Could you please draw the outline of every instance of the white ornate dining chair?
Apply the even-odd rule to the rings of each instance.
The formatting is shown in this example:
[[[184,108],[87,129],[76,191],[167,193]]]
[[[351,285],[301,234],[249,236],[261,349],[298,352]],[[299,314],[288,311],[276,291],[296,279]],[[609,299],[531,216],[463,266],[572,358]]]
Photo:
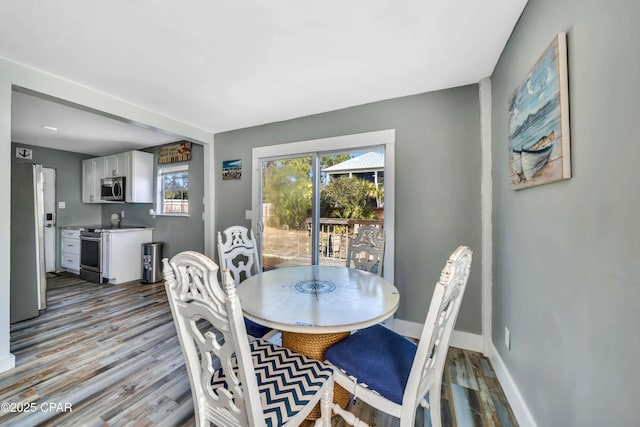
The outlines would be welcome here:
[[[242,281],[251,276],[262,272],[256,241],[253,231],[241,226],[230,226],[217,234],[218,256],[222,270],[229,269],[234,279],[236,286]],[[224,240],[222,235],[224,233]]]
[[[333,389],[332,370],[322,363],[260,339],[249,342],[245,328],[240,303],[233,280],[228,270],[223,274],[224,290],[219,284],[217,278],[218,266],[207,257],[196,252],[181,252],[169,260],[163,258],[165,285],[174,321],[183,353],[191,387],[196,421],[196,425],[237,426],[298,426],[319,401],[321,408],[321,418],[316,421],[316,426],[330,426]]]
[[[381,325],[377,325],[357,332],[332,347],[324,353],[329,363],[334,369],[334,380],[358,399],[377,409],[400,419],[400,427],[414,427],[417,405],[428,408],[432,427],[441,427],[441,413],[440,406],[442,377],[451,335],[465,290],[469,275],[472,258],[472,251],[467,246],[459,246],[448,259],[436,285],[418,345]],[[362,427],[368,425],[353,414],[334,405],[334,412],[342,416],[345,421],[354,426]]]
[[[217,236],[218,246],[218,257],[221,268],[230,270],[236,286],[242,281],[254,275],[262,272],[256,241],[253,231],[241,226],[230,226],[221,233],[219,231]],[[248,334],[255,337],[259,337],[268,340],[280,332],[254,322],[245,318],[245,324]],[[224,232],[224,241],[222,234]]]
[[[374,226],[362,225],[359,228],[356,236],[350,239],[348,244],[346,264],[347,268],[354,268],[366,271],[382,276],[382,270],[384,258],[384,254],[385,240],[384,231]]]

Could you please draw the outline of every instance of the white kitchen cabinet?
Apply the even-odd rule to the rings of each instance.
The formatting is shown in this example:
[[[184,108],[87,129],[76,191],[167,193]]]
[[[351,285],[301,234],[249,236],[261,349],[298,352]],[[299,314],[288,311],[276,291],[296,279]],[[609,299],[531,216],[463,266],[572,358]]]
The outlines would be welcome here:
[[[117,154],[111,155],[104,157],[105,169],[104,174],[104,178],[109,177],[116,177],[127,176],[128,172],[128,164],[127,160],[128,156],[128,153],[121,153]]]
[[[97,157],[99,158],[94,158],[83,160],[82,165],[82,203],[101,203],[101,180],[104,176],[104,157]]]
[[[141,279],[142,275],[142,244],[152,242],[152,229],[148,228],[142,228],[138,229],[124,229],[106,230],[102,232],[102,274],[104,279],[110,283],[117,284]]]
[[[126,151],[128,152],[90,159],[82,160],[82,202],[87,203],[108,203],[101,200],[101,179],[117,176],[125,176],[125,201],[132,203],[153,203],[154,196],[153,191],[153,154],[142,151]]]
[[[154,154],[140,151],[130,151],[126,153],[128,170],[126,175],[126,202],[135,203],[153,203],[154,199],[153,188],[154,190]]]
[[[61,229],[61,265],[64,270],[71,272],[75,274],[79,274],[80,268],[80,230],[74,229]]]
[[[153,203],[154,199],[154,154],[140,151],[127,152],[84,160],[82,166],[82,202],[87,203],[108,203],[101,200],[101,178],[125,176],[125,201],[131,203]]]

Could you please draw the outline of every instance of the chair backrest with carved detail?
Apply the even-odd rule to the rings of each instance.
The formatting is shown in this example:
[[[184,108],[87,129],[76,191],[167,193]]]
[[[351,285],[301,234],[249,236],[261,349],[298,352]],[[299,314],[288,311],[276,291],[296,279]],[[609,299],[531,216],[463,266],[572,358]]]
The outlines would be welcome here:
[[[218,257],[222,270],[229,269],[233,277],[236,286],[243,280],[261,272],[262,270],[258,253],[256,240],[253,231],[241,226],[231,226],[223,231],[222,233],[218,232]]]
[[[367,271],[382,276],[385,241],[384,231],[374,226],[363,225],[358,228],[357,236],[349,240],[346,264],[347,267]]]
[[[207,425],[211,422],[225,420],[224,425],[234,426],[265,425],[254,368],[240,304],[233,281],[228,271],[223,275],[224,289],[219,284],[217,277],[218,266],[204,255],[194,252],[182,252],[169,260],[163,259],[165,284],[172,313],[185,360],[191,386],[197,425]],[[216,387],[211,385],[214,374],[221,366],[224,371],[224,385]],[[238,375],[231,368],[233,355],[237,358]],[[218,333],[214,332],[207,324],[216,329]]]
[[[442,272],[439,282],[437,282],[420,338],[403,398],[401,419],[408,418],[409,413],[404,416],[404,412],[413,412],[418,404],[429,394],[429,402],[439,402],[430,406],[432,420],[440,420],[440,398],[442,377],[452,331],[454,327],[468,280],[472,258],[472,252],[467,246],[459,246],[448,259]]]

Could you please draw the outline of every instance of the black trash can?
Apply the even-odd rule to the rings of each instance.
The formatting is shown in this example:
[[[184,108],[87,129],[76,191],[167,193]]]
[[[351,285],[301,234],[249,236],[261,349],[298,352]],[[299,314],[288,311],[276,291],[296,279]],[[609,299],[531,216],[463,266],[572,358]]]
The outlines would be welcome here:
[[[142,244],[142,278],[141,283],[155,283],[162,280],[162,268],[161,263],[163,242],[151,242]]]

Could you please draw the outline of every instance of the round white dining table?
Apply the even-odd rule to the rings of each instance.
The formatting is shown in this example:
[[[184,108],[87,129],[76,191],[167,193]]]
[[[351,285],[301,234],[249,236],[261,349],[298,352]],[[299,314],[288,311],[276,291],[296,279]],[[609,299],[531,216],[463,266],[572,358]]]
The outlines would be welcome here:
[[[399,306],[399,292],[391,282],[374,274],[351,268],[321,265],[288,267],[267,271],[251,277],[240,283],[237,289],[244,315],[257,323],[282,331],[282,346],[318,360],[325,360],[324,353],[328,348],[350,335],[351,331],[365,328],[381,322],[393,315]],[[334,402],[345,408],[350,398],[349,392],[337,384],[334,387]],[[316,419],[321,415],[318,405],[306,419]]]
[[[399,306],[399,293],[396,287],[386,279],[370,273],[345,267],[329,266],[319,266],[294,266],[267,271],[249,278],[239,284],[237,290],[245,316],[255,322],[281,331],[314,334],[348,332],[374,325],[392,316]]]

